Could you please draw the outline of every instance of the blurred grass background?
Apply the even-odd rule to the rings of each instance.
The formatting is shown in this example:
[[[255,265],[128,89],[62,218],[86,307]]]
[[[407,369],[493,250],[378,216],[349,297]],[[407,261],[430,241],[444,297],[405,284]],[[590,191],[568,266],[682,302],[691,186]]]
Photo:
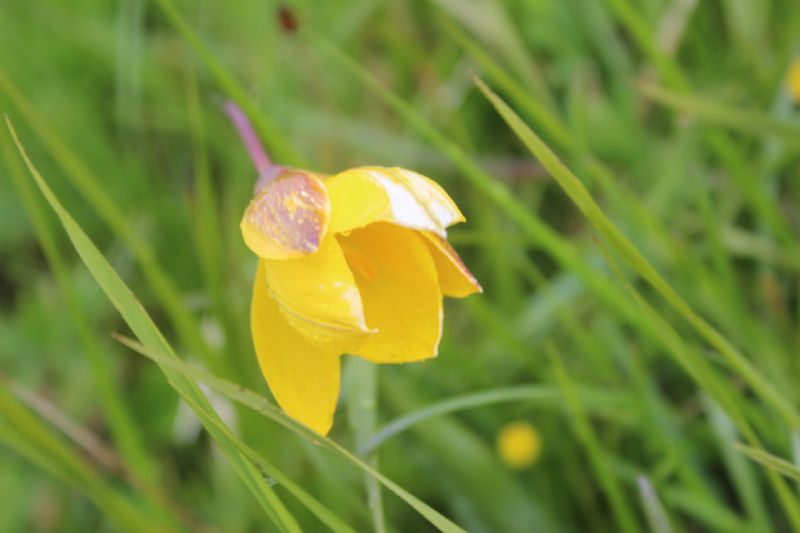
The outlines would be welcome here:
[[[388,477],[468,531],[800,531],[798,487],[800,380],[800,118],[789,84],[789,66],[800,53],[800,12],[795,1],[689,0],[506,0],[219,2],[5,0],[0,6],[0,111],[9,114],[33,160],[64,205],[144,305],[181,358],[268,397],[250,342],[247,316],[255,261],[241,241],[237,223],[251,195],[254,172],[220,105],[232,96],[250,113],[275,160],[330,173],[362,164],[400,165],[431,176],[449,191],[469,219],[449,236],[484,287],[484,295],[447,303],[441,354],[432,362],[377,369],[347,359],[342,399],[331,438],[352,451],[371,447],[379,428],[410,414],[410,430],[390,435],[369,458]],[[112,340],[111,332],[130,332],[74,251],[4,131],[0,147],[0,531],[177,530],[217,531],[326,530],[319,514],[265,468],[277,502],[267,513],[154,364]],[[210,401],[236,436],[354,530],[424,531],[434,526],[344,459],[215,392]],[[536,159],[472,81],[479,74],[580,178],[603,212],[601,218],[539,152]],[[521,419],[536,428],[543,448],[533,466],[514,470],[495,451],[503,427]],[[618,227],[687,305],[684,309],[619,242],[603,221]]]

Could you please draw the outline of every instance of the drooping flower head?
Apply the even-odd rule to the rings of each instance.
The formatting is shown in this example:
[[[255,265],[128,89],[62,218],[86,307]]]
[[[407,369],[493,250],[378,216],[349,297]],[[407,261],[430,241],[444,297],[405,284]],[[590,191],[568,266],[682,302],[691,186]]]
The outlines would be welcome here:
[[[291,416],[321,434],[329,432],[339,393],[341,354],[348,353],[379,363],[404,363],[435,357],[442,332],[442,296],[464,297],[482,289],[446,239],[446,228],[465,219],[453,201],[437,183],[415,172],[401,168],[363,167],[348,170],[329,177],[302,170],[271,166],[262,170],[262,178],[240,224],[245,243],[259,258],[252,298],[251,329],[260,367],[277,402]]]

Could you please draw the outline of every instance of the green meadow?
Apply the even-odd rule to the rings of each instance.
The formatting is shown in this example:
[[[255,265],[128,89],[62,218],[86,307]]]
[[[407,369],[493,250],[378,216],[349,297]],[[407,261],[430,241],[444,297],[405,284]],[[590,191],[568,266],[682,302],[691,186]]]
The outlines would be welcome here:
[[[2,0],[0,9],[0,323],[0,531],[397,532],[800,532],[800,62],[800,8],[795,0],[295,0],[193,1],[184,0]],[[259,371],[250,333],[250,300],[257,259],[243,242],[238,223],[253,194],[256,173],[222,106],[232,100],[246,113],[274,162],[328,174],[363,165],[401,166],[433,178],[454,198],[468,222],[451,227],[447,236],[483,287],[484,293],[445,301],[443,336],[437,359],[401,365],[376,365],[346,355],[334,427],[324,438],[282,413]],[[510,423],[531,429],[539,443],[515,462],[498,443]]]

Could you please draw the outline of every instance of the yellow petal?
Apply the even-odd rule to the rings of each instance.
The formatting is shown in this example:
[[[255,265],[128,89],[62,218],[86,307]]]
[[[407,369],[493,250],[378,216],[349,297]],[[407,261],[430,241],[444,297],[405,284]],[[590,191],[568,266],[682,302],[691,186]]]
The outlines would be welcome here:
[[[261,370],[277,402],[288,415],[324,436],[330,429],[339,393],[340,379],[340,358],[338,352],[322,349],[311,344],[288,324],[268,290],[265,277],[264,260],[260,260],[253,289],[251,315],[252,335]]]
[[[278,260],[302,256],[315,252],[324,238],[330,218],[331,205],[325,186],[321,180],[307,172],[288,170],[283,174],[264,186],[251,202],[246,210],[241,223],[241,229],[246,245],[259,257]]]
[[[465,297],[471,294],[484,292],[477,280],[464,264],[460,257],[447,240],[429,232],[421,232],[434,260],[442,293],[447,296],[456,297]]]
[[[364,227],[373,222],[391,222],[412,229],[432,231],[442,236],[446,235],[446,227],[465,220],[455,203],[436,182],[412,171],[400,168],[376,167],[362,167],[345,171],[330,178],[325,182],[332,204],[331,232],[338,233]]]
[[[365,318],[361,297],[356,283],[338,242],[331,235],[322,242],[317,252],[300,258],[277,261],[273,260],[263,260],[268,287],[291,325],[315,344],[347,352],[362,338],[370,333]]]
[[[338,236],[354,275],[364,304],[367,323],[371,328],[377,329],[377,333],[365,339],[362,345],[351,353],[379,363],[395,363],[416,361],[436,356],[442,329],[442,298],[433,261],[424,241],[413,231],[390,223],[375,223],[363,229],[354,230],[349,236]]]

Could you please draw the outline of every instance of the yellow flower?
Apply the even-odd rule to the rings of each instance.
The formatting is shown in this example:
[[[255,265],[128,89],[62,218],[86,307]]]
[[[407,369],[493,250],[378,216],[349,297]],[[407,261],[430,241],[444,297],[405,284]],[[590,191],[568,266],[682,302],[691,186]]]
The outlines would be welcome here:
[[[539,457],[541,450],[541,440],[539,435],[533,426],[526,422],[522,421],[517,421],[504,426],[501,430],[498,437],[497,445],[499,454],[503,461],[511,467],[517,469],[523,469],[532,465]]]
[[[442,296],[464,297],[482,289],[446,240],[446,228],[465,219],[455,204],[439,184],[419,174],[402,168],[365,167],[353,169],[328,177],[299,170],[272,167],[272,175],[262,181],[241,222],[245,244],[260,258],[253,291],[251,319],[252,333],[260,367],[276,400],[286,413],[322,435],[327,433],[331,426],[340,386],[340,354],[349,353],[377,363],[400,363],[424,360],[436,356],[442,330]]]
[[[790,66],[787,79],[787,87],[792,99],[795,103],[800,103],[800,58],[795,58]]]

